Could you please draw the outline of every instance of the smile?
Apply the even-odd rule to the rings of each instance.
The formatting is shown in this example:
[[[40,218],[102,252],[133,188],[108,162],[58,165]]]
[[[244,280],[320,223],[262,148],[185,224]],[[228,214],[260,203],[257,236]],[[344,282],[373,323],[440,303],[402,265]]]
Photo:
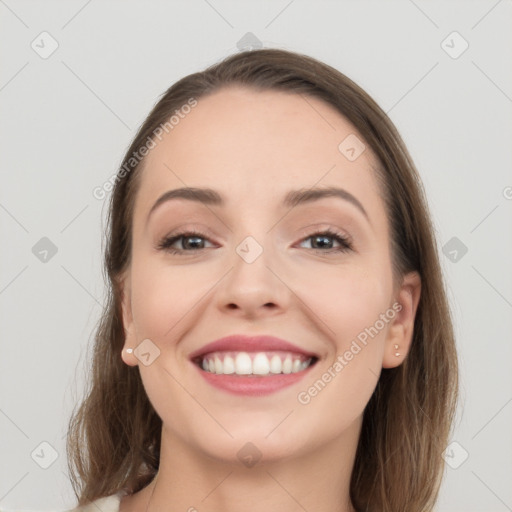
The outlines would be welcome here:
[[[207,384],[217,389],[234,395],[251,396],[255,397],[268,395],[298,383],[312,370],[315,364],[319,359],[318,354],[298,345],[274,336],[264,335],[254,335],[234,334],[219,339],[202,346],[189,354],[189,359],[192,365]]]
[[[283,374],[294,374],[303,371],[316,362],[316,357],[308,357],[303,354],[282,351],[252,352],[238,351],[240,352],[228,351],[221,352],[219,351],[207,354],[201,358],[196,358],[195,363],[201,367],[205,372],[220,375],[255,376],[263,377],[267,376]]]

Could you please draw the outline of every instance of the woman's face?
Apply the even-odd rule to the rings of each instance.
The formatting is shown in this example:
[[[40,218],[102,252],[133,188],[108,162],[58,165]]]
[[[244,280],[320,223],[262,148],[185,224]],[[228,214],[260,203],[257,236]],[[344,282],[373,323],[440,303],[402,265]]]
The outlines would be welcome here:
[[[419,281],[414,273],[406,277],[402,286],[394,289],[391,275],[390,234],[385,208],[371,165],[376,163],[367,147],[361,152],[355,129],[335,110],[318,99],[274,91],[258,92],[231,86],[199,100],[148,153],[134,207],[132,261],[124,278],[123,319],[127,334],[125,348],[135,349],[132,355],[122,352],[125,363],[138,366],[148,397],[164,423],[164,434],[175,443],[218,460],[235,461],[247,453],[263,460],[302,456],[334,444],[355,447],[364,409],[372,394],[382,368],[400,365],[408,350],[419,293]],[[233,334],[275,336],[296,346],[297,351],[316,355],[316,363],[297,373],[277,375],[208,375],[190,356],[214,340]],[[285,359],[306,359],[286,350],[275,352],[266,346],[267,358],[254,365],[254,352],[231,347],[216,356],[227,366],[242,369],[246,351],[255,372],[263,372],[276,354],[272,371],[284,371]],[[211,189],[222,198],[222,203],[176,197],[160,203],[151,213],[153,205],[164,193],[185,187]],[[288,203],[289,193],[322,190],[333,186],[345,192]],[[170,241],[170,247],[157,249],[162,240],[185,232],[190,235]],[[216,382],[239,380],[229,389],[211,383]],[[282,382],[271,390],[259,386],[266,381]],[[349,248],[337,236],[348,240]]]

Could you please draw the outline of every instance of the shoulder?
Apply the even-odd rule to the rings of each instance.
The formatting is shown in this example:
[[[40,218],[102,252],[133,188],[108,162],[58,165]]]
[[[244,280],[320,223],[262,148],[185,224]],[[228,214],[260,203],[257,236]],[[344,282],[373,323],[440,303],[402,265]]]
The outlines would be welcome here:
[[[85,505],[64,511],[65,512],[119,512],[121,498],[127,493],[124,491],[119,491],[118,493],[105,497],[99,498]],[[10,510],[2,508],[0,508],[0,512],[15,512],[14,510]],[[17,512],[21,509],[16,509]],[[29,511],[32,512],[38,512],[36,511]],[[29,512],[27,509],[25,512]]]
[[[98,512],[99,509],[102,512],[119,512],[119,508],[121,499],[125,493],[121,491],[117,493],[106,497],[99,498],[88,504],[83,506],[74,508],[75,509],[64,511],[67,512]]]

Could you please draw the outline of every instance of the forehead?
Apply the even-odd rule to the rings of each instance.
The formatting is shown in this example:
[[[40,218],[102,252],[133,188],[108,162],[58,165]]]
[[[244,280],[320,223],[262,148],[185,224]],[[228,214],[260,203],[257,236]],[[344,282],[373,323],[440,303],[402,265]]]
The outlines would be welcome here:
[[[352,125],[331,106],[317,98],[280,91],[257,91],[237,86],[231,86],[199,99],[197,105],[181,116],[156,144],[146,157],[135,209],[147,212],[159,196],[165,191],[186,186],[207,187],[220,190],[227,198],[228,205],[250,207],[251,203],[260,208],[279,200],[291,189],[330,186],[344,187],[363,202],[370,216],[379,217],[383,212],[383,205],[379,203],[379,191],[371,165],[376,166],[376,162],[368,147],[353,162],[338,148],[343,141],[362,141],[362,137]]]

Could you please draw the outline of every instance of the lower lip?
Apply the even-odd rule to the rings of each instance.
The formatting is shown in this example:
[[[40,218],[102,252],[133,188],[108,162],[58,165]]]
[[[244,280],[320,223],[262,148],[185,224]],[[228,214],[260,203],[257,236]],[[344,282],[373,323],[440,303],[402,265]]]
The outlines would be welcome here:
[[[202,376],[208,383],[217,388],[233,394],[247,396],[263,396],[271,394],[296,383],[302,379],[314,365],[310,366],[304,370],[296,373],[271,375],[267,376],[245,376],[216,374],[209,372],[203,370],[194,364],[196,368]]]

